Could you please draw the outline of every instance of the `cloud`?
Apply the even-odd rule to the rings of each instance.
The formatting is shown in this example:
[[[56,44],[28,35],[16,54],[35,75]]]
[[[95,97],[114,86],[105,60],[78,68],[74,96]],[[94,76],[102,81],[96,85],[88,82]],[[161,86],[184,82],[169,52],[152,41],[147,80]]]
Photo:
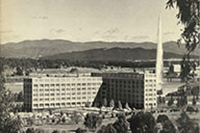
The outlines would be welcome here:
[[[48,19],[48,16],[34,16],[31,18],[38,20],[44,20]]]
[[[138,39],[138,40],[143,39],[149,39],[149,36],[144,36],[140,35],[142,36],[131,36],[130,38],[131,40]]]
[[[120,33],[119,32],[121,31],[117,28],[110,28],[110,29],[105,32],[105,33],[110,34]]]
[[[0,33],[3,34],[12,33],[14,31],[10,30],[0,30]]]
[[[66,31],[62,29],[51,29],[50,32],[60,34]]]
[[[169,31],[171,32],[166,32],[162,34],[164,35],[171,35],[175,33],[173,32]]]

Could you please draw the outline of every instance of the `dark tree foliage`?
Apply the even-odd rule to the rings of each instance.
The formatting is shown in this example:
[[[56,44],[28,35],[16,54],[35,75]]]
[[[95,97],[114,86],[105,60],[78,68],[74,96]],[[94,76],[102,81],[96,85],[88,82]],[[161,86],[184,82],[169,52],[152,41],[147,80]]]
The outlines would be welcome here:
[[[88,113],[85,118],[84,125],[90,129],[96,129],[99,125],[100,127],[101,122],[102,124],[102,119],[98,114]]]
[[[128,127],[129,125],[127,120],[126,119],[125,115],[123,114],[119,115],[118,116],[118,120],[115,121],[113,125],[114,128],[116,129],[117,133],[128,133]]]
[[[194,62],[191,61],[191,54],[197,47],[200,43],[200,1],[198,0],[168,0],[166,8],[172,8],[176,7],[178,10],[177,18],[179,23],[183,24],[184,28],[180,38],[178,41],[178,45],[185,45],[186,50],[187,50],[183,57],[181,68],[182,68],[181,77],[183,81],[188,81],[194,77],[194,71],[196,66],[195,66]]]
[[[130,128],[133,133],[155,133],[155,128],[156,122],[152,114],[148,112],[141,112],[137,113],[136,115],[133,115],[129,120],[128,118],[128,122],[130,123]]]
[[[129,127],[128,121],[127,121],[125,116],[124,114],[120,114],[118,117],[118,118],[113,124],[109,124],[106,126],[102,126],[101,129],[96,133],[128,133],[128,125]]]
[[[51,133],[61,133],[57,130],[55,130]]]
[[[18,67],[16,69],[16,75],[21,76],[23,75],[23,71],[22,68]]]
[[[159,132],[162,133],[176,133],[176,130],[174,125],[170,120],[166,120],[162,125],[163,127],[161,131]]]
[[[86,133],[86,130],[84,129],[79,128],[75,130],[75,133]]]
[[[168,106],[172,106],[174,102],[173,96],[171,96],[170,100],[168,102]]]
[[[162,131],[161,129],[160,133],[175,133],[176,131],[175,127],[171,121],[169,119],[167,115],[159,115],[157,118],[157,123],[161,123],[162,127]]]
[[[195,108],[191,106],[188,106],[186,109],[187,112],[196,112]]]
[[[195,106],[197,102],[196,103],[196,99],[197,98],[193,97],[192,102],[193,105]]]
[[[99,131],[96,133],[118,133],[114,127],[113,128],[113,124],[108,124],[107,126],[103,125]]]
[[[26,131],[26,133],[35,133],[33,128],[28,128]]]
[[[165,123],[165,121],[169,120],[168,116],[166,115],[160,115],[157,117],[157,121],[155,122],[160,123]]]
[[[184,112],[182,112],[180,118],[179,118],[176,120],[178,128],[180,133],[199,133],[200,129],[199,131],[199,127],[198,123],[194,122],[194,120],[190,119],[188,115]]]
[[[17,118],[12,118],[10,114],[11,109],[12,111],[13,105],[13,98],[10,91],[6,90],[4,87],[4,83],[5,81],[2,73],[1,72],[0,79],[0,132],[5,133],[11,133],[22,132],[21,130],[22,126],[21,121]]]

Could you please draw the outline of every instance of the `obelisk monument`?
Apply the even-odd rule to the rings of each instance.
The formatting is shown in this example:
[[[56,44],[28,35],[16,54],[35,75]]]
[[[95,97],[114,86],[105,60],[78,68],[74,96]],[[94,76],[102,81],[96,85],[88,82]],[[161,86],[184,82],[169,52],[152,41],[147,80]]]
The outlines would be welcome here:
[[[161,18],[159,15],[158,24],[157,39],[157,48],[156,63],[156,80],[157,84],[156,88],[157,86],[157,91],[162,90],[163,76],[163,51],[162,36],[162,29]]]

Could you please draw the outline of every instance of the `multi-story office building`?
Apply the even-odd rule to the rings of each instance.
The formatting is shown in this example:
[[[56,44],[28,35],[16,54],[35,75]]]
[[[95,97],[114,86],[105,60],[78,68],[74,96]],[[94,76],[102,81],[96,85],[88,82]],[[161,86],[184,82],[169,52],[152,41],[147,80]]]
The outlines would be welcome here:
[[[24,79],[24,106],[27,111],[32,111],[42,109],[51,109],[68,107],[72,107],[85,106],[86,103],[92,104],[102,83],[102,78],[100,77],[94,77],[90,75],[82,75],[78,74],[80,75],[70,75],[63,77],[32,77]]]
[[[121,100],[122,105],[125,105],[125,103],[128,103],[130,107],[139,108],[145,108],[145,109],[158,107],[157,106],[157,99],[156,78],[156,74],[152,72],[132,73],[128,72],[130,73],[93,73],[93,76],[102,76],[103,80],[103,83],[97,96],[95,100],[101,107],[103,99],[106,98],[107,102],[113,99],[116,103]]]

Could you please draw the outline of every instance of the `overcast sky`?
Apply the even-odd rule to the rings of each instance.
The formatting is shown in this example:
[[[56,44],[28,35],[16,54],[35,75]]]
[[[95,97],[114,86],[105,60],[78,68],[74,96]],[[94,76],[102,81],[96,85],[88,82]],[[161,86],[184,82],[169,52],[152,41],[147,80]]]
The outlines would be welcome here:
[[[168,10],[165,9],[165,4],[167,0],[1,0],[1,25],[0,29],[1,43],[3,44],[9,42],[17,42],[25,40],[46,39],[61,39],[84,42],[87,41],[109,41],[142,42],[147,41],[156,42],[157,26],[159,14],[162,18],[163,42],[174,40],[176,41],[180,35],[180,26],[177,26],[176,9]]]

